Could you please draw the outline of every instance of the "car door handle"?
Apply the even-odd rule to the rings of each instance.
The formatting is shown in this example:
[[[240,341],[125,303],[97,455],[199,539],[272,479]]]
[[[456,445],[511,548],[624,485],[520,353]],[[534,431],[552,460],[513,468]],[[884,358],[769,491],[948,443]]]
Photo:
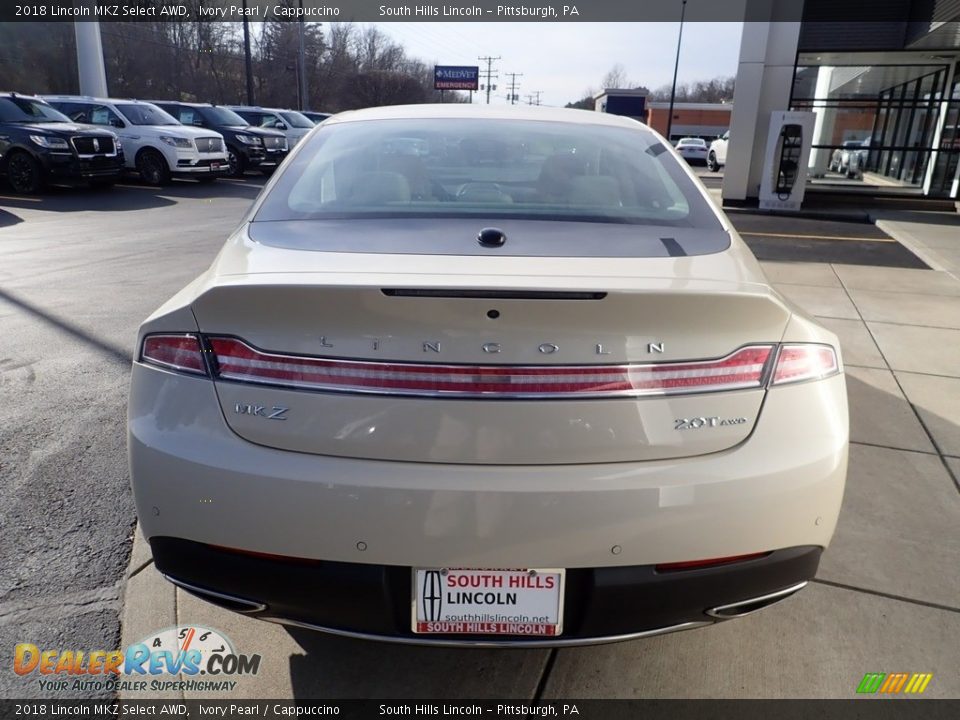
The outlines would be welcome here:
[[[139,140],[141,136],[127,135],[121,135],[121,138],[131,140]]]

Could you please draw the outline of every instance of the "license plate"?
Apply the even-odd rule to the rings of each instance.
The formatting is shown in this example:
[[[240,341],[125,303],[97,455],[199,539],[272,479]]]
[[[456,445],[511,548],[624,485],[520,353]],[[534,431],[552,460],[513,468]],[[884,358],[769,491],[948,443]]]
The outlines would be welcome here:
[[[555,637],[562,634],[564,569],[460,569],[415,569],[413,574],[412,629],[414,633],[425,634],[515,635]]]
[[[210,167],[211,171],[215,171],[220,169],[220,163],[218,162],[211,162]]]

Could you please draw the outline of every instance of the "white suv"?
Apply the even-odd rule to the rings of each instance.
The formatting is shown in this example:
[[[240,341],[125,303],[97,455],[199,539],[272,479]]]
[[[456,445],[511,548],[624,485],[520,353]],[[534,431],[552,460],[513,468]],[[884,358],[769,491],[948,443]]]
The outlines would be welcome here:
[[[707,162],[709,169],[714,172],[718,171],[725,165],[729,138],[729,130],[711,143],[708,151]]]
[[[210,181],[229,172],[226,148],[222,135],[214,131],[185,126],[154,104],[133,100],[121,100],[75,96],[44,96],[45,100],[58,110],[78,122],[113,127],[124,143],[126,167],[137,171],[145,182],[155,185],[166,184],[172,176],[193,177],[203,181]]]

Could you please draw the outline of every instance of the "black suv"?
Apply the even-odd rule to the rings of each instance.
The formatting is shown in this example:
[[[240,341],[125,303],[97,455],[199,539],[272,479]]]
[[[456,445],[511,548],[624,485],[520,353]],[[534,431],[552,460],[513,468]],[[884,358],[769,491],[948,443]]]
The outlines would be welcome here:
[[[205,103],[192,103],[172,101],[151,101],[185,125],[208,128],[222,134],[227,146],[231,177],[242,177],[246,170],[256,169],[270,175],[288,154],[286,135],[278,131],[251,126],[246,120],[230,109]]]
[[[16,193],[36,193],[48,182],[72,184],[84,182],[97,186],[110,186],[119,179],[124,162],[121,146],[115,134],[108,130],[75,123],[39,98],[15,93],[0,93],[0,175],[4,175]]]

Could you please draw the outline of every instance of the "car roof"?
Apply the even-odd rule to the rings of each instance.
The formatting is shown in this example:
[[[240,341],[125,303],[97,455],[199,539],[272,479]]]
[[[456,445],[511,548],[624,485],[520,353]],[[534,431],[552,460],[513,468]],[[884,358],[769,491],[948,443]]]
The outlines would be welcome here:
[[[143,102],[159,105],[175,105],[189,107],[216,107],[215,104],[207,102],[194,102],[171,100],[147,100]],[[231,107],[229,106],[221,106],[224,107]]]
[[[154,101],[129,98],[111,98],[75,95],[48,95],[39,96],[43,99],[48,100],[58,100],[78,102],[91,102],[105,104],[116,104],[120,103],[127,104],[154,104]]]
[[[20,93],[15,91],[0,91],[0,97],[20,97],[35,100],[44,100],[41,96],[37,95],[33,95],[24,93]]]
[[[348,111],[331,116],[325,125],[383,119],[444,119],[451,118],[529,120],[595,125],[600,126],[623,127],[653,133],[651,129],[642,123],[627,117],[587,110],[530,106],[505,105],[501,106],[475,105],[464,103],[436,103],[432,104],[385,106]]]

